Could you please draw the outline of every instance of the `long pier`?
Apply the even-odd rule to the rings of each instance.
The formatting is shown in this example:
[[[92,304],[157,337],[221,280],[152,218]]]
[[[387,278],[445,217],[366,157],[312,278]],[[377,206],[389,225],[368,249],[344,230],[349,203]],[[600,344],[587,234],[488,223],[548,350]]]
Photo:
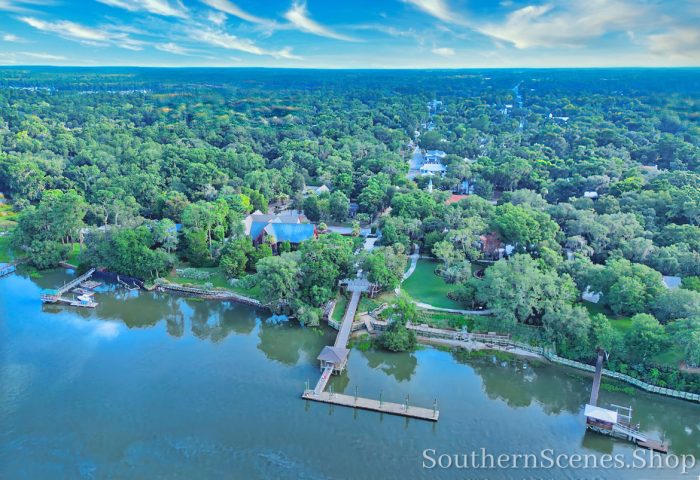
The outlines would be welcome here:
[[[313,390],[306,390],[302,396],[302,398],[318,402],[360,409],[429,421],[437,422],[439,416],[439,412],[436,408],[430,409],[419,407],[411,406],[407,404],[400,404],[371,399],[355,396],[333,393],[324,391],[317,393]]]
[[[342,373],[346,365],[349,353],[347,346],[362,293],[369,291],[371,286],[367,280],[358,278],[343,282],[352,295],[345,312],[333,345],[324,347],[318,358],[321,364],[321,374],[314,389],[306,388],[302,394],[303,399],[329,404],[355,408],[389,414],[430,421],[437,421],[439,417],[439,412],[435,406],[431,409],[409,406],[408,401],[404,404],[400,404],[365,398],[356,396],[352,396],[324,391],[333,373]]]

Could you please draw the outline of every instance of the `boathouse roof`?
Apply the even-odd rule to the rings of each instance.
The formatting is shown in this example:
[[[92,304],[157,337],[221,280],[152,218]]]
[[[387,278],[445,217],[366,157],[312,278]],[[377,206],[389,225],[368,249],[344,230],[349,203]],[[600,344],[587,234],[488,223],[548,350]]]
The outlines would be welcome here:
[[[585,407],[584,415],[589,418],[608,423],[615,424],[618,422],[618,413],[614,411],[588,404]]]
[[[325,346],[320,353],[317,358],[318,360],[336,364],[342,363],[346,360],[349,353],[348,349],[344,347],[332,346]]]

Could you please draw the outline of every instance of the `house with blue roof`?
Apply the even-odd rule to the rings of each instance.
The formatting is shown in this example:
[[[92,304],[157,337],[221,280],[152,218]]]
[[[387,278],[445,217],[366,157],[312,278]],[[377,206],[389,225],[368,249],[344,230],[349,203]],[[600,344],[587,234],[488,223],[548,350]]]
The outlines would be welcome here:
[[[254,245],[258,245],[262,243],[269,242],[273,239],[273,247],[277,247],[279,243],[288,242],[294,246],[304,241],[317,238],[318,234],[315,224],[306,222],[306,217],[295,212],[284,212],[278,215],[264,214],[260,211],[256,211],[245,218],[244,223],[244,228],[246,235],[250,236]]]

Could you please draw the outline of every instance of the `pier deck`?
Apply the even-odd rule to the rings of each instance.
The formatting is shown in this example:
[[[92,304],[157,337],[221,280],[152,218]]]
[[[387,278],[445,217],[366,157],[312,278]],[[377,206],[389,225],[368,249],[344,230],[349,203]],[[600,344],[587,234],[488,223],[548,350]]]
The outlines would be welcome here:
[[[347,291],[352,292],[351,298],[347,305],[341,324],[335,328],[339,330],[333,346],[325,346],[318,358],[321,363],[322,373],[314,389],[310,390],[308,384],[302,395],[303,399],[324,403],[342,406],[436,422],[439,417],[439,411],[435,408],[431,409],[347,395],[326,392],[325,389],[333,373],[342,373],[346,365],[349,351],[346,347],[352,332],[355,317],[362,293],[370,291],[371,285],[365,278],[346,279],[340,283],[346,285]],[[368,317],[363,320],[371,332],[373,329]],[[332,320],[326,315],[329,325]]]
[[[406,417],[430,421],[437,422],[439,417],[439,410],[405,405],[389,402],[380,401],[366,398],[327,392],[323,391],[317,395],[314,390],[306,390],[301,397],[304,399],[324,403],[348,407]]]

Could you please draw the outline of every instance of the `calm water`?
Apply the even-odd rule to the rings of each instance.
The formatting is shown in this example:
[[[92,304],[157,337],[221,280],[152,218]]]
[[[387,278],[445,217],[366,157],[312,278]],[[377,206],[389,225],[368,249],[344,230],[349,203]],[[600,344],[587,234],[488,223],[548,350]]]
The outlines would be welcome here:
[[[156,293],[130,292],[114,287],[104,287],[97,297],[99,308],[92,310],[40,306],[39,289],[56,286],[67,278],[63,272],[52,272],[36,280],[17,275],[0,279],[0,477],[9,479],[114,478],[243,478],[314,479],[331,478],[697,478],[697,470],[685,477],[677,471],[578,471],[574,470],[498,471],[423,470],[422,451],[435,448],[437,453],[462,454],[485,448],[492,454],[536,453],[550,447],[558,453],[624,454],[632,462],[631,444],[585,432],[582,408],[589,395],[590,379],[571,370],[528,362],[499,363],[489,358],[462,363],[450,353],[427,347],[410,355],[352,351],[346,376],[333,379],[334,390],[369,396],[400,402],[410,393],[412,404],[430,406],[437,397],[442,419],[436,424],[305,402],[299,399],[306,380],[316,381],[318,371],[315,356],[332,338],[332,332],[319,333],[292,325],[266,323],[266,314],[233,304],[197,301]],[[601,391],[601,403],[631,404],[643,430],[670,440],[673,453],[700,455],[700,406],[639,392],[633,397]]]

